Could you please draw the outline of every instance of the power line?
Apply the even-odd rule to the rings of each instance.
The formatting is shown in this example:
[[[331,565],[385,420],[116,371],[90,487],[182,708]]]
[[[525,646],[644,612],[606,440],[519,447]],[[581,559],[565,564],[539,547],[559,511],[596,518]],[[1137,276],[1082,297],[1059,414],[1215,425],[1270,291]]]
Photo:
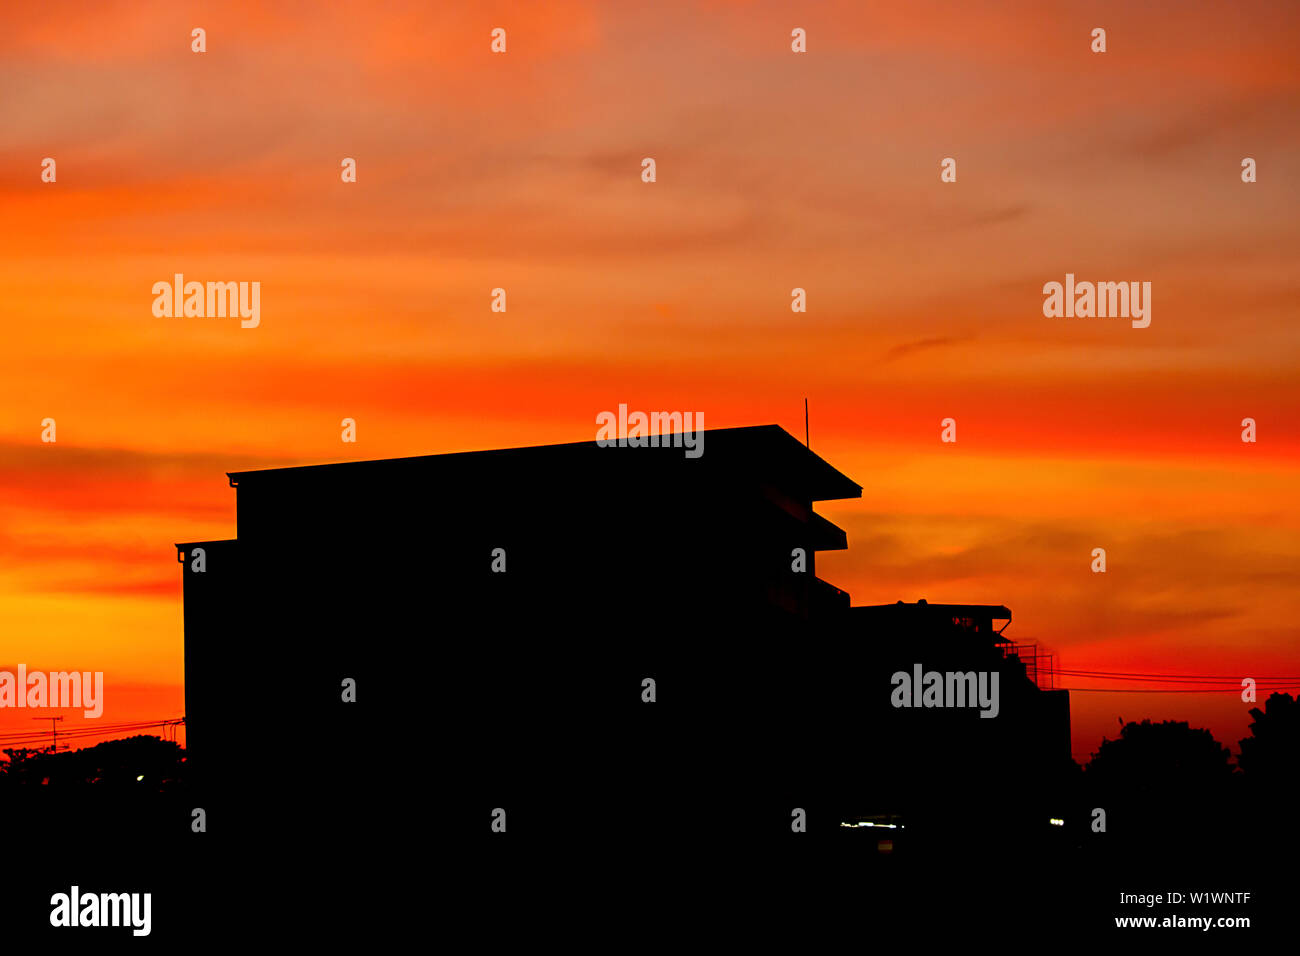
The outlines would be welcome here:
[[[31,718],[37,721],[48,720],[51,722],[53,742],[49,752],[58,752],[57,731],[56,722],[61,722],[64,718],[61,716],[41,718]]]
[[[110,723],[100,723],[97,721],[94,723],[87,722],[85,727],[102,727],[106,728],[119,727],[130,727],[139,726],[139,724],[148,724],[165,723],[164,719],[156,719],[156,721],[118,721]],[[34,721],[44,721],[52,718],[38,717],[33,717]],[[5,734],[0,736],[14,736],[14,734]],[[23,735],[23,731],[17,731],[17,734]]]
[[[1054,688],[1073,692],[1122,693],[1170,693],[1193,694],[1236,693],[1241,692],[1241,687],[1228,687],[1226,688],[1191,689],[1154,688],[1147,689],[1129,688]],[[1277,692],[1300,691],[1300,686],[1295,687],[1266,687],[1261,689]]]
[[[1123,672],[1064,668],[1059,668],[1054,672],[1060,677],[1073,679],[1184,685],[1203,685],[1191,688],[1175,687],[1134,688],[1128,687],[1080,687],[1058,688],[1074,692],[1111,693],[1239,693],[1244,685],[1242,676]],[[1255,687],[1263,691],[1274,693],[1300,691],[1300,678],[1274,676],[1253,678]]]
[[[118,733],[130,733],[136,730],[142,730],[149,729],[148,725],[140,728],[124,728],[117,730],[85,731],[65,731],[64,735],[65,739],[77,739],[85,737],[102,736]],[[11,744],[25,744],[38,743],[44,740],[44,735],[17,735],[0,739],[0,743]]]
[[[1144,675],[1094,671],[1085,671],[1057,668],[1056,673],[1068,676],[1087,678],[1164,682],[1203,683],[1231,683],[1240,685],[1244,677],[1199,677],[1191,675]],[[1261,677],[1252,679],[1258,684],[1283,684],[1292,685],[1300,683],[1300,677]]]
[[[1216,686],[1220,689],[1232,689],[1244,686],[1241,681],[1227,682],[1210,682],[1203,680],[1175,678],[1166,678],[1158,679],[1152,678],[1096,676],[1092,675],[1070,674],[1065,674],[1060,676],[1082,679],[1103,680],[1114,680],[1171,684],[1194,684]],[[1285,681],[1276,681],[1265,679],[1254,679],[1256,687],[1288,687],[1300,684],[1300,679]]]
[[[65,739],[84,739],[100,736],[123,735],[156,727],[164,728],[185,722],[182,717],[162,720],[127,722],[105,725],[80,727],[64,732]],[[0,744],[18,745],[39,742],[43,737],[43,733],[31,732],[16,732],[8,734],[0,734]],[[33,718],[42,719],[61,720],[61,718]]]

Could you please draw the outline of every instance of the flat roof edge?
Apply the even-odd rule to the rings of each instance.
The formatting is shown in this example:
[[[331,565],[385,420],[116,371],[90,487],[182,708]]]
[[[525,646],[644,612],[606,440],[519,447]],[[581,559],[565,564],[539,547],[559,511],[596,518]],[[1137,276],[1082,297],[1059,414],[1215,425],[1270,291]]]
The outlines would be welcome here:
[[[801,465],[807,468],[811,486],[825,492],[816,494],[815,501],[861,498],[862,486],[853,481],[779,425],[766,424],[703,430],[706,452],[708,439],[730,441],[747,436],[781,442],[789,448],[793,457],[795,448],[800,449]],[[520,446],[386,458],[345,461],[230,472],[226,473],[231,486],[236,487],[250,478],[259,481],[275,476],[334,473],[338,470],[349,470],[363,465],[394,467],[410,464],[472,456],[510,455],[523,453],[599,447],[595,439],[587,441]],[[659,438],[668,439],[683,433],[676,432]]]

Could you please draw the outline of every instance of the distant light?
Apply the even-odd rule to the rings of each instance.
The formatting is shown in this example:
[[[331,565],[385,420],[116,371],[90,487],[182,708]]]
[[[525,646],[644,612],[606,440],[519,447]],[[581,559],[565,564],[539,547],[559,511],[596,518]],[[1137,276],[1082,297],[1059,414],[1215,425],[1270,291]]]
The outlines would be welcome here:
[[[861,827],[873,827],[875,823],[869,822],[860,822],[859,825]]]
[[[136,779],[138,781],[143,781],[144,777],[143,775],[139,775]]]
[[[1059,818],[1050,818],[1049,823],[1054,826],[1064,826],[1064,820]]]

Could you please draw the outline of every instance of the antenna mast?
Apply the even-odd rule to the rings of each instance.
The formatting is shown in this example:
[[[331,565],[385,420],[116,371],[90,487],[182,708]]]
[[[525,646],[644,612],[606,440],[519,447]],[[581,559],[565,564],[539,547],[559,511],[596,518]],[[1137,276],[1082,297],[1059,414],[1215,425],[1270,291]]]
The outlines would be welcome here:
[[[53,742],[49,752],[58,752],[57,735],[57,727],[55,723],[63,720],[63,716],[56,716],[58,717],[36,718],[31,719],[39,721],[47,720],[51,721],[51,725],[53,738]]]

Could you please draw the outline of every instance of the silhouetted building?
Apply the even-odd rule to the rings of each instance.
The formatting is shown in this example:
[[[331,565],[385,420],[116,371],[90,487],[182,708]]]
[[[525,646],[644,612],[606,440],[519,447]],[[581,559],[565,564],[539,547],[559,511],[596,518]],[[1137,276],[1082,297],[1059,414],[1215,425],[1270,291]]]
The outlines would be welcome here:
[[[933,848],[973,845],[988,849],[1060,837],[1049,821],[1065,814],[1073,764],[1071,759],[1068,691],[1055,689],[1053,661],[1033,644],[1017,644],[1004,636],[1011,619],[1010,609],[999,605],[933,604],[923,601],[851,608],[847,615],[848,629],[873,650],[870,670],[872,722],[879,729],[889,772],[869,783],[859,779],[839,789],[853,798],[845,807],[903,808]],[[889,682],[889,707],[882,705],[879,688]]]
[[[433,780],[441,811],[477,819],[493,807],[508,808],[512,832],[552,832],[579,807],[614,806],[641,831],[670,834],[735,828],[790,832],[791,807],[814,807],[819,830],[838,814],[873,811],[883,801],[923,810],[952,789],[934,790],[949,770],[966,771],[973,756],[1004,774],[991,795],[1030,781],[1064,729],[1068,762],[1068,704],[1052,706],[991,626],[1006,608],[939,605],[849,609],[849,595],[816,577],[816,553],[848,547],[845,532],[812,511],[817,501],[860,497],[862,489],[776,425],[705,431],[703,456],[688,458],[680,447],[624,448],[582,443],[231,473],[237,493],[238,538],[178,545],[185,568],[187,738],[195,766],[205,772],[215,800],[256,818],[270,813],[264,777],[276,780],[277,799],[296,805],[310,792],[322,816],[335,819],[340,805],[366,809],[357,828],[391,835],[395,811]],[[918,663],[940,670],[997,670],[1002,677],[1000,718],[980,719],[975,709],[902,710],[890,705],[892,672]],[[356,703],[341,701],[343,681],[356,681]],[[195,548],[204,550],[205,571],[192,571]]]

